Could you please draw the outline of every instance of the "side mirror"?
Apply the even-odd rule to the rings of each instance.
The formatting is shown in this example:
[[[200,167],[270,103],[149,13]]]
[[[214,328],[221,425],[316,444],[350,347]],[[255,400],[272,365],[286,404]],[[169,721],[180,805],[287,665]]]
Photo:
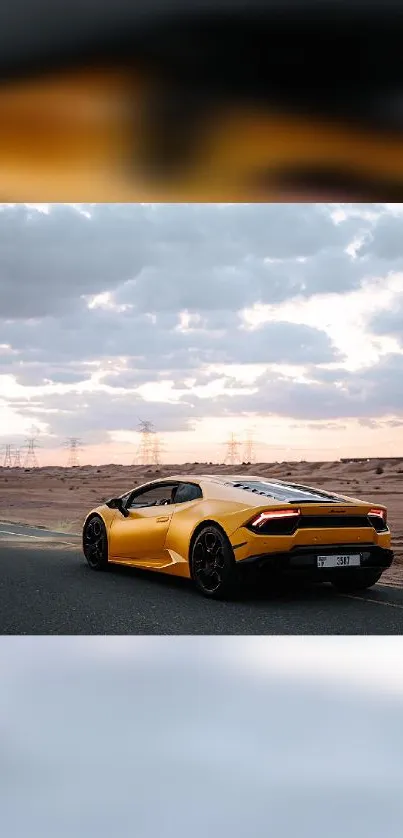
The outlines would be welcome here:
[[[125,506],[122,498],[111,498],[110,500],[106,501],[106,505],[112,509],[117,509],[124,517],[128,517],[129,513]]]

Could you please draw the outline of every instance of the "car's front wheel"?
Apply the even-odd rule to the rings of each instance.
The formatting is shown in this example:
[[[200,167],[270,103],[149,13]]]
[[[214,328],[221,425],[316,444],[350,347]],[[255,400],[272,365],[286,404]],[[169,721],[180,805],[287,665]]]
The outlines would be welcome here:
[[[239,578],[233,551],[231,545],[226,536],[219,527],[212,525],[206,525],[197,535],[192,546],[190,558],[190,566],[191,576],[199,591],[207,597],[218,599],[234,596],[239,586]]]
[[[83,549],[85,557],[89,566],[93,570],[105,570],[108,565],[108,550],[107,535],[105,525],[102,519],[98,515],[94,515],[89,518],[84,527],[83,538]]]
[[[341,593],[355,593],[372,587],[378,582],[382,575],[383,571],[381,570],[363,569],[365,570],[348,570],[345,575],[333,580],[332,583],[335,588]]]

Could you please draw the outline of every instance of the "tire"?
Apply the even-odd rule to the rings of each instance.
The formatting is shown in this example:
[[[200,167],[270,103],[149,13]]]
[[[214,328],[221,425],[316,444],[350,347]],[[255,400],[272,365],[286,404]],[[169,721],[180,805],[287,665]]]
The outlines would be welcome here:
[[[108,550],[107,535],[105,525],[102,519],[98,515],[94,515],[89,518],[85,525],[83,533],[83,551],[88,564],[91,569],[95,571],[106,570],[108,566]]]
[[[190,559],[190,569],[191,577],[197,588],[204,596],[214,599],[225,599],[232,598],[239,591],[239,576],[232,548],[226,536],[218,526],[212,525],[206,525],[197,535],[192,545]]]
[[[353,593],[370,588],[376,584],[382,576],[383,570],[367,569],[362,570],[348,570],[345,577],[341,577],[332,581],[333,586],[341,593]]]

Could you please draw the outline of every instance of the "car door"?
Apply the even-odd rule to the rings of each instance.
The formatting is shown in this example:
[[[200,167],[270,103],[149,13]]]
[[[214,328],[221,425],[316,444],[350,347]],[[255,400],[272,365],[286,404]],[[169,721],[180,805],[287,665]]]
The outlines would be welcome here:
[[[110,556],[120,561],[129,563],[134,561],[152,565],[164,562],[164,551],[165,543],[174,508],[171,502],[173,491],[177,485],[173,483],[154,483],[132,494],[127,509],[129,514],[127,518],[117,512],[112,524],[109,539]],[[167,504],[161,505],[165,499]]]

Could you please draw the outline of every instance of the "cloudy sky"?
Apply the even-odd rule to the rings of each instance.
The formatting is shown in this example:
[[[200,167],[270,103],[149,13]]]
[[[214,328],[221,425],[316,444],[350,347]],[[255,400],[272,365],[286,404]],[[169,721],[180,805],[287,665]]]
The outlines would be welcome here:
[[[138,420],[152,420],[164,443],[164,461],[222,460],[228,435],[234,430],[241,442],[252,431],[258,459],[328,459],[341,456],[398,455],[403,422],[403,204],[294,204],[185,204],[1,205],[0,214],[0,444],[23,445],[32,425],[38,429],[40,463],[65,462],[64,440],[75,435],[87,446],[80,459],[86,462],[131,462],[138,444]]]

